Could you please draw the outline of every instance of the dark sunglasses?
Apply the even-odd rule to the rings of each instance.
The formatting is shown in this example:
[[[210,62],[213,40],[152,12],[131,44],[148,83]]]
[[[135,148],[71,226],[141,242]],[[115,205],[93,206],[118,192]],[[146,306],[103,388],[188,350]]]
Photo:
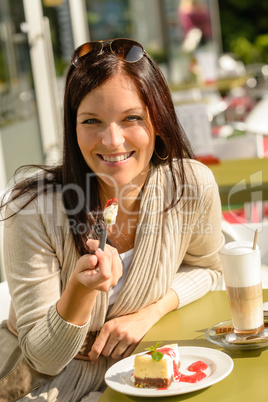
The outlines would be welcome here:
[[[141,44],[133,40],[129,39],[119,38],[121,39],[116,39],[104,41],[96,41],[88,42],[80,46],[74,50],[71,61],[74,66],[78,67],[82,62],[81,58],[89,53],[92,53],[98,55],[102,54],[104,52],[104,48],[107,48],[113,54],[119,58],[129,63],[134,63],[140,60],[144,55],[145,51]]]

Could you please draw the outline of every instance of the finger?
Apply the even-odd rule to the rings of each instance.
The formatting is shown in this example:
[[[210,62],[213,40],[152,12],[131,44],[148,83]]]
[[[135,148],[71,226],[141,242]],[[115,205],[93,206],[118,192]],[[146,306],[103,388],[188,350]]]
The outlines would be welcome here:
[[[90,360],[90,361],[96,363],[109,337],[109,332],[105,331],[105,327],[103,327],[100,333],[93,344],[91,350],[88,355]]]
[[[78,267],[79,268],[78,273],[79,279],[85,286],[99,290],[105,291],[109,290],[109,283],[106,283],[108,278],[109,279],[111,275],[108,263],[107,268],[103,267],[104,263],[102,263],[102,269],[99,268],[99,259],[97,255],[85,255],[81,257]],[[100,285],[102,288],[99,289]]]
[[[85,273],[86,274],[89,272],[96,270],[98,266],[98,258],[94,255],[85,255],[81,257],[80,262],[80,271]]]
[[[126,342],[126,339],[124,339],[120,340],[122,341],[118,340],[116,345],[112,348],[112,344],[111,343],[111,348],[108,355],[105,354],[106,350],[106,346],[104,349],[102,353],[103,354],[106,356],[110,356],[115,360],[121,359],[125,356],[129,356],[134,350],[136,346],[136,344]]]
[[[88,239],[86,243],[89,248],[94,251],[96,251],[98,249],[100,242],[99,240],[89,239]]]
[[[98,264],[98,259],[96,255],[90,255],[89,258],[89,269],[96,269]]]
[[[118,349],[118,344],[120,343],[120,339],[118,338],[112,337],[110,336],[101,353],[103,355],[106,357],[113,356],[114,351]],[[125,348],[124,349],[125,351]],[[116,355],[117,357],[117,354]]]
[[[104,251],[99,248],[98,248],[95,253],[96,258],[97,256],[98,261],[98,265],[99,269],[103,272],[104,275],[108,275],[107,278],[107,279],[111,277],[111,274],[112,260],[110,251],[108,249]]]
[[[122,356],[122,358],[125,358],[130,356],[134,351],[138,345],[138,341],[137,343],[134,343],[128,346],[128,347],[124,352]]]

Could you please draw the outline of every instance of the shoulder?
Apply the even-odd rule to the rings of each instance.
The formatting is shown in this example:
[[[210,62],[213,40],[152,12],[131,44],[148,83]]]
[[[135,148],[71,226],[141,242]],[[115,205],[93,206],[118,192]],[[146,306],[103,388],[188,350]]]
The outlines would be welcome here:
[[[199,202],[205,202],[210,203],[214,199],[219,197],[218,191],[218,186],[215,180],[213,173],[209,167],[196,160],[192,159],[184,159],[180,161],[173,160],[173,170],[176,183],[176,189],[178,195],[181,191],[181,194],[183,194],[182,200],[187,200],[188,203]],[[182,177],[181,173],[182,167],[184,172],[184,179],[182,182]]]
[[[62,195],[60,190],[47,189],[46,191],[40,191],[38,189],[30,189],[19,195],[15,190],[11,191],[6,195],[5,204],[6,204],[4,212],[5,219],[8,220],[26,221],[29,226],[32,221],[48,221],[52,222],[62,218],[65,214],[65,210],[62,199]]]
[[[180,160],[174,159],[172,165],[172,170],[174,174],[175,179],[180,186],[180,181],[182,176],[182,172],[184,172],[185,182],[184,184],[196,184],[197,186],[209,184],[215,184],[215,181],[213,173],[209,167],[198,161],[194,159],[186,159]],[[160,168],[164,174],[167,178],[171,172],[169,165],[165,165],[160,167]]]
[[[193,159],[185,159],[183,162],[185,169],[186,174],[190,178],[192,174],[192,177],[196,179],[199,183],[206,184],[210,184],[215,183],[215,181],[213,173],[209,167],[198,161]]]

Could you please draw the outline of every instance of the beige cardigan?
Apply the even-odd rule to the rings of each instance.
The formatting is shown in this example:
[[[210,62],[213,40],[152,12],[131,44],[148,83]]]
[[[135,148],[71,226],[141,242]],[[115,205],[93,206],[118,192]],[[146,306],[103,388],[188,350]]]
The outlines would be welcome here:
[[[139,222],[136,234],[133,259],[124,285],[107,318],[108,294],[103,292],[99,293],[88,323],[81,328],[64,321],[57,313],[56,304],[67,283],[79,257],[75,249],[72,236],[59,192],[40,196],[22,211],[6,221],[4,232],[4,254],[6,274],[9,286],[16,318],[14,323],[19,334],[19,344],[28,363],[39,372],[51,375],[58,375],[49,386],[45,385],[47,392],[52,383],[59,390],[64,383],[66,394],[72,392],[74,385],[69,385],[67,376],[73,375],[76,379],[75,388],[85,394],[100,386],[100,380],[111,361],[100,359],[100,363],[90,369],[91,363],[73,359],[82,347],[88,331],[98,331],[108,318],[131,313],[163,297],[170,287],[178,293],[181,307],[197,299],[213,288],[221,274],[218,251],[223,246],[223,236],[221,232],[221,208],[217,185],[210,169],[196,161],[187,161],[185,164],[188,180],[185,197],[168,213],[160,213],[170,202],[172,190],[170,173],[167,167],[151,168],[142,196]],[[91,370],[92,378],[82,383],[81,370]],[[33,394],[44,391],[42,387]]]

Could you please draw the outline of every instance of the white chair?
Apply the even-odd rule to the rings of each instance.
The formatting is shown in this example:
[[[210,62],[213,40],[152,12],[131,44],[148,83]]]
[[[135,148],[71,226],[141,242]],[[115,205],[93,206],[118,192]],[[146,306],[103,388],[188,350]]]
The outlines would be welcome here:
[[[9,309],[10,303],[11,298],[10,297],[8,286],[6,281],[1,283],[0,284],[0,322],[8,318]]]
[[[265,151],[264,140],[263,136],[268,134],[268,116],[267,112],[268,104],[268,95],[264,96],[248,114],[245,120],[245,123],[249,132],[255,133],[256,138],[258,145],[258,157],[268,157]]]

